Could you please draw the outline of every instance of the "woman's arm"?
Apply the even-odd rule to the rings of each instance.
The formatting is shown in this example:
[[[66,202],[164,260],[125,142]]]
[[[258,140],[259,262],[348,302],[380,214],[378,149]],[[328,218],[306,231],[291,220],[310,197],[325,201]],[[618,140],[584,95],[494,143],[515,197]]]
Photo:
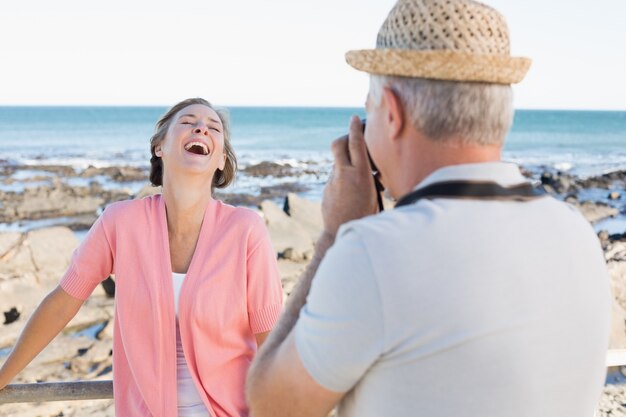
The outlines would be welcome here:
[[[84,301],[74,298],[67,293],[58,285],[53,291],[44,298],[29,320],[10,354],[0,370],[0,390],[4,388],[12,379],[32,361],[69,322],[76,314]]]

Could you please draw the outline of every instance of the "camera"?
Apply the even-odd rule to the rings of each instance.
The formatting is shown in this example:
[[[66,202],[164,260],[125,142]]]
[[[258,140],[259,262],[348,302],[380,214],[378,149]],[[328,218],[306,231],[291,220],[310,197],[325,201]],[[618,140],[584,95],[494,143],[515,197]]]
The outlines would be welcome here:
[[[384,211],[384,208],[382,199],[381,194],[384,190],[384,188],[382,184],[378,178],[379,171],[371,157],[368,149],[367,151],[368,157],[371,169],[372,174],[374,179],[374,183],[376,192],[378,207],[380,212]],[[363,134],[365,133],[366,122],[365,118],[361,119]]]

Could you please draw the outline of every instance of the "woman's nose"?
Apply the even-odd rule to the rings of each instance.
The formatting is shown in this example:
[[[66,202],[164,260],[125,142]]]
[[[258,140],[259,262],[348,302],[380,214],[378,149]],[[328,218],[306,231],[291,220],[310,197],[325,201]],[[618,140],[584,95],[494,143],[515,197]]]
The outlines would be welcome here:
[[[196,125],[196,126],[193,131],[195,133],[193,134],[198,134],[207,135],[208,133],[208,127],[203,125]]]

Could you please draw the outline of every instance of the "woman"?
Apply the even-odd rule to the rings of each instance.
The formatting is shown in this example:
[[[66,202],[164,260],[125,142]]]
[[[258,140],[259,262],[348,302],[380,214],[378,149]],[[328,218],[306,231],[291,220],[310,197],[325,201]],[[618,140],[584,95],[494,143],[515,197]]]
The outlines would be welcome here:
[[[115,203],[105,210],[74,254],[69,268],[58,287],[47,296],[33,315],[0,372],[0,389],[4,386],[63,329],[97,285],[112,272],[116,278],[115,323],[113,345],[114,398],[117,417],[136,416],[244,416],[248,413],[244,397],[245,374],[252,358],[281,311],[282,293],[274,252],[262,219],[251,210],[229,206],[212,198],[212,190],[230,185],[236,170],[236,160],[229,141],[229,128],[226,116],[203,99],[188,99],[172,107],[159,121],[151,141],[151,183],[164,186],[162,195]]]

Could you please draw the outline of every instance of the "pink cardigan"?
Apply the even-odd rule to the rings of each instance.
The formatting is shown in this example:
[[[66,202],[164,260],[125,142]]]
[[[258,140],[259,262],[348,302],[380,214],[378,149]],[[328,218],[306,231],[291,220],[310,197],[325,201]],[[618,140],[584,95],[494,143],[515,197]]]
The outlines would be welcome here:
[[[172,417],[177,415],[176,350],[174,298],[165,205],[162,197],[158,195],[138,200],[119,202],[108,207],[92,228],[73,256],[70,267],[62,279],[61,286],[69,295],[85,300],[98,284],[111,273],[115,274],[116,285],[113,374],[116,417]],[[276,322],[282,306],[282,292],[275,254],[262,218],[251,210],[233,207],[212,199],[207,207],[197,245],[181,291],[179,310],[180,331],[186,358],[195,383],[212,416],[247,416],[248,411],[244,395],[244,383],[247,370],[256,350],[255,334],[269,331]]]

